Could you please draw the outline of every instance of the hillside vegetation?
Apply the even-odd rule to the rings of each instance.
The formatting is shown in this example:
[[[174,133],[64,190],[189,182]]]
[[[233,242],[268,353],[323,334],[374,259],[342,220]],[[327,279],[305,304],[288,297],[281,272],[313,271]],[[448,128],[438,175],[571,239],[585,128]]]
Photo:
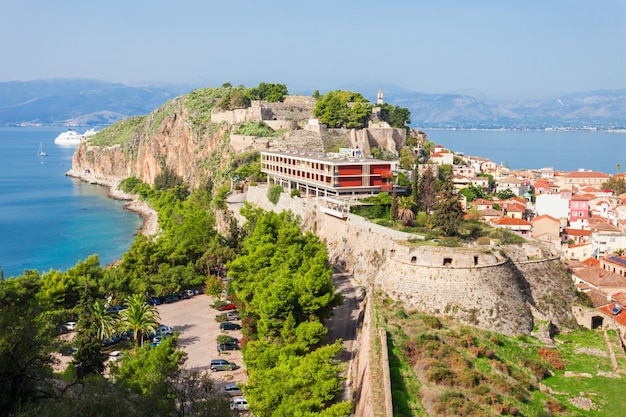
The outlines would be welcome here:
[[[601,331],[590,331],[583,328],[556,336],[554,346],[546,345],[529,336],[511,337],[462,325],[452,320],[426,315],[416,311],[404,311],[401,305],[381,295],[374,303],[378,325],[387,330],[392,386],[394,416],[497,416],[501,415],[530,416],[615,416],[615,410],[625,409],[626,401],[621,394],[626,387],[626,383],[621,376],[626,367],[626,360],[623,354],[617,356],[618,369],[613,368],[607,344]],[[608,331],[609,343],[615,344],[613,350],[621,352],[615,332]]]

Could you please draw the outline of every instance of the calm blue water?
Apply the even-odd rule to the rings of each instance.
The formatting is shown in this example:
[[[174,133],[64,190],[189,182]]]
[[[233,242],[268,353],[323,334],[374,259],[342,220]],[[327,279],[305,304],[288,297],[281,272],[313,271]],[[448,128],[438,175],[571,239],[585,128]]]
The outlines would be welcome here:
[[[81,182],[64,175],[70,169],[74,147],[54,145],[54,139],[65,128],[0,128],[0,267],[4,272],[5,277],[21,275],[25,269],[36,269],[43,273],[51,268],[65,270],[93,254],[98,254],[102,266],[120,258],[129,247],[142,223],[141,217],[122,208],[124,203],[107,197],[108,188]],[[37,151],[41,142],[48,157],[38,157]]]
[[[83,183],[65,176],[70,167],[74,148],[55,145],[53,140],[64,128],[0,128],[0,267],[6,276],[21,275],[24,269],[36,269],[42,272],[51,268],[65,270],[92,254],[98,254],[103,266],[119,258],[128,249],[141,225],[141,217],[122,209],[124,203],[107,198],[107,188]],[[623,167],[622,172],[626,171],[626,133],[579,131],[454,131],[428,130],[429,139],[456,152],[485,157],[513,168],[535,168],[552,167],[559,170],[572,171],[581,168],[615,174],[617,163]],[[48,157],[39,157],[36,152],[41,142]]]
[[[514,169],[524,169],[552,167],[556,170],[575,171],[581,168],[611,174],[616,173],[616,165],[621,164],[621,172],[626,171],[626,133],[614,132],[570,131],[501,131],[425,130],[430,140],[456,152],[462,152],[466,155],[481,156]]]

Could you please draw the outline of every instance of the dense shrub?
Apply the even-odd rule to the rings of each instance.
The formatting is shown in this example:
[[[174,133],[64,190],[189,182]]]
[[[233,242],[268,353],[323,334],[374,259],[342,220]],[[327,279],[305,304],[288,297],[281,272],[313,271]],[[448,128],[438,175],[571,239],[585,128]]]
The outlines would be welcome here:
[[[279,185],[274,185],[269,188],[267,193],[267,197],[270,202],[275,205],[277,204],[280,198],[280,196],[283,190],[283,187]]]

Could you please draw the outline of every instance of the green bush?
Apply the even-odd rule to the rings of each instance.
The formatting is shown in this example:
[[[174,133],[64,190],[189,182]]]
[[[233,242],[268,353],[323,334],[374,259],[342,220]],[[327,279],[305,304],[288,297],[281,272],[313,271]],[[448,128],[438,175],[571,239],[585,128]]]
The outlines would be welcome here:
[[[280,196],[283,190],[283,187],[279,185],[274,185],[269,188],[267,193],[267,197],[270,202],[275,205],[277,204],[280,198]]]
[[[290,194],[291,199],[292,198],[296,197],[300,197],[301,195],[300,191],[297,189],[293,189]]]

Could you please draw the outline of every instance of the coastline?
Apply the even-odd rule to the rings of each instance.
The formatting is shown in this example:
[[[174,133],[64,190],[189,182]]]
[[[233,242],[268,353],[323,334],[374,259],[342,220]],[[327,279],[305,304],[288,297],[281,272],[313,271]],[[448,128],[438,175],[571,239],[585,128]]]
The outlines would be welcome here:
[[[91,184],[106,186],[109,190],[109,197],[117,200],[128,201],[124,206],[124,208],[141,216],[143,221],[141,226],[138,232],[146,236],[155,236],[158,232],[158,217],[156,211],[144,201],[140,200],[137,195],[126,193],[119,189],[120,180],[107,177],[98,176],[86,170],[79,171],[73,168],[66,172],[66,176],[72,177]]]

